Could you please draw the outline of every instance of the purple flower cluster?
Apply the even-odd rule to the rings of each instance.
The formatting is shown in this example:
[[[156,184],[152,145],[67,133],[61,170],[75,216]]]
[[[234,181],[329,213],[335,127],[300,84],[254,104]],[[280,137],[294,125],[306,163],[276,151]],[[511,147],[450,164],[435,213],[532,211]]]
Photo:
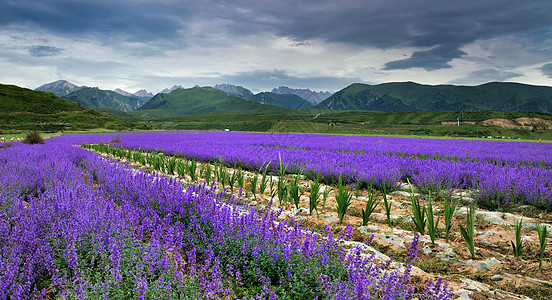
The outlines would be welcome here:
[[[90,152],[70,145],[82,142],[99,141],[103,136],[73,136],[50,140],[44,145],[17,145],[0,150],[0,299],[53,298],[75,298],[204,299],[225,298],[334,299],[407,299],[413,297],[413,289],[409,281],[409,271],[387,270],[388,265],[379,266],[357,249],[349,252],[343,248],[344,235],[336,237],[328,226],[323,233],[306,230],[292,220],[278,223],[278,212],[268,207],[260,211],[247,207],[217,191],[216,186],[190,186],[185,189],[176,179],[140,172],[115,162],[102,159]]]
[[[377,186],[392,188],[399,181],[408,180],[421,189],[434,190],[458,188],[475,190],[480,204],[492,209],[512,203],[529,204],[548,209],[552,209],[552,144],[544,143],[399,138],[259,133],[207,132],[184,131],[180,132],[133,133],[121,134],[122,146],[179,155],[204,161],[220,161],[230,166],[236,164],[249,169],[259,169],[271,161],[270,167],[274,172],[279,166],[279,156],[288,170],[297,171],[301,169],[308,173],[320,173],[324,181],[336,182],[340,174],[345,180],[362,185],[372,181]],[[95,135],[68,136],[59,138],[77,143],[109,140],[112,135]]]

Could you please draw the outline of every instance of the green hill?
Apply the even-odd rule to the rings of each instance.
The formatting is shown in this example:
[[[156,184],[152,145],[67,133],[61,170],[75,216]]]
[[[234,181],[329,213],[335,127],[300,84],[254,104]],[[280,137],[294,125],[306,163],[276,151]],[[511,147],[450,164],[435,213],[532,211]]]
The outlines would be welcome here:
[[[130,114],[142,118],[164,118],[185,115],[198,114],[214,112],[237,112],[249,114],[262,113],[266,114],[275,113],[287,113],[293,111],[286,108],[262,104],[245,100],[210,87],[196,87],[187,89],[177,89],[168,94],[159,94],[155,96],[147,103],[136,111]]]
[[[125,130],[137,128],[145,128],[145,126],[118,120],[102,115],[81,105],[56,96],[50,93],[39,91],[35,91],[11,85],[4,85],[0,84],[0,131],[7,132],[35,130],[42,131],[84,130],[102,128],[118,130]]]
[[[318,107],[336,110],[365,110],[389,112],[426,111],[482,110],[496,110],[538,112],[552,113],[552,87],[534,86],[516,83],[501,83],[497,82],[489,83],[478,86],[433,85],[423,85],[412,82],[397,82],[372,85],[356,83],[349,86],[330,97],[318,105]]]
[[[546,128],[545,123],[552,121],[552,114],[540,113],[492,111],[441,111],[419,112],[382,112],[360,111],[333,111],[312,109],[309,113],[306,109],[303,113],[283,114],[244,114],[233,112],[215,112],[203,114],[189,115],[144,121],[153,128],[167,130],[218,130],[229,129],[233,131],[282,132],[326,133],[335,134],[397,135],[416,136],[461,137],[476,138],[474,137],[500,136],[539,140],[552,140],[552,130]],[[514,128],[501,127],[498,123],[485,123],[489,120],[503,120],[505,124],[510,123],[522,125],[518,122],[525,118],[530,118],[532,123]],[[460,126],[455,122],[460,118]]]
[[[105,116],[107,116],[116,119],[129,122],[136,122],[141,120],[139,119],[127,112],[120,111],[108,108],[102,108],[93,108],[91,109]]]
[[[248,100],[263,104],[273,105],[278,106],[290,108],[305,108],[314,106],[315,104],[308,101],[296,95],[288,94],[277,94],[269,92],[262,92],[248,98]]]
[[[64,96],[64,98],[81,104],[89,108],[108,108],[125,112],[134,111],[151,99],[148,97],[125,96],[115,92],[107,90],[102,90],[98,88],[92,88],[86,87]]]

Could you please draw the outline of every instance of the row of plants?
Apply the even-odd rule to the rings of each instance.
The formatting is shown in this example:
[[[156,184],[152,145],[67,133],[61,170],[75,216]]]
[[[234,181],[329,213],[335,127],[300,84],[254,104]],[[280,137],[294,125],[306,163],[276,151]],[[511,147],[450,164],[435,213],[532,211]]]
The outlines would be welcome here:
[[[287,202],[291,202],[298,210],[301,194],[299,186],[300,173],[289,180],[287,168],[279,158],[278,179],[275,187],[272,176],[267,176],[268,166],[264,166],[260,174],[256,173],[250,177],[250,182],[248,187],[252,197],[256,198],[257,193],[264,194],[267,186],[269,186],[271,199],[277,196],[280,206]],[[174,165],[186,166],[178,175],[182,176],[189,175],[193,181],[197,181],[197,161],[184,162],[173,157],[166,157],[163,153],[155,154],[107,145],[100,145],[84,144],[83,147],[110,154],[120,158],[125,158],[153,166],[158,171],[174,174]],[[434,218],[431,190],[428,196],[427,206],[421,205],[419,198],[411,196],[411,217],[416,231],[423,235],[427,232],[434,246],[437,235],[440,217]],[[386,191],[381,192],[381,202],[376,195],[371,182],[368,188],[368,195],[365,206],[361,213],[363,227],[370,221],[370,216],[381,203],[384,209],[388,226],[392,227],[391,213],[392,209],[392,202],[388,201]],[[230,171],[221,164],[215,162],[213,176],[215,181],[221,183],[222,189],[229,188],[232,192],[237,182],[236,188],[244,189],[244,175],[240,167]],[[321,203],[324,210],[327,198],[332,189],[328,187],[321,193],[319,180],[321,174],[317,174],[310,184],[309,203],[309,213],[318,212],[318,207]],[[336,210],[341,224],[350,206],[353,195],[349,188],[339,179],[335,193]],[[459,231],[470,252],[471,256],[475,258],[474,220],[475,208],[475,201],[469,207],[466,222],[466,227],[459,225]],[[448,243],[452,225],[452,218],[456,208],[456,203],[448,196],[444,202],[444,238]],[[541,268],[546,244],[547,227],[536,224],[540,243],[539,272]],[[515,226],[516,242],[512,242],[513,253],[517,258],[524,250],[521,240],[521,221]],[[209,181],[211,177],[211,164],[202,164],[201,176]],[[414,195],[413,186],[409,183],[411,190],[411,195]],[[259,185],[259,175],[261,177]]]
[[[337,186],[339,178],[346,184],[354,184],[362,189],[372,182],[373,189],[391,191],[397,188],[397,183],[409,181],[424,192],[448,189],[468,189],[477,194],[478,205],[490,210],[504,209],[520,204],[528,204],[543,209],[552,209],[552,169],[548,166],[531,166],[517,162],[537,162],[551,159],[545,154],[552,151],[550,144],[465,141],[454,141],[388,138],[305,135],[199,132],[171,132],[150,134],[137,133],[125,134],[122,142],[115,145],[163,153],[203,162],[217,162],[228,167],[237,166],[245,170],[255,171],[269,164],[269,171],[274,174],[278,173],[280,158],[288,173],[301,173],[309,178],[313,178],[320,174],[320,182]],[[477,157],[477,162],[462,160],[454,161],[430,159],[420,159],[418,155],[452,155],[469,150],[469,158]],[[485,162],[493,159],[513,161],[505,166]],[[388,153],[405,153],[404,156],[384,155]],[[459,148],[453,150],[449,144]],[[408,145],[415,147],[409,151]],[[290,147],[296,144],[303,146]]]

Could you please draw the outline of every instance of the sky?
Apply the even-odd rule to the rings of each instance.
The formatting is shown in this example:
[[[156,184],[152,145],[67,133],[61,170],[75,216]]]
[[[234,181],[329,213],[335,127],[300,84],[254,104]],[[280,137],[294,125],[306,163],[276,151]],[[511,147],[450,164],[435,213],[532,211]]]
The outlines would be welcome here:
[[[511,81],[537,85],[552,86],[552,1],[472,0],[455,1],[399,0],[244,0],[232,1],[194,0],[183,1],[163,0],[74,0],[0,0],[0,83],[16,85],[33,89],[43,84],[63,79],[75,84],[110,89],[120,88],[131,93],[144,88],[153,93],[174,85],[186,87],[212,85],[226,83],[244,86],[255,92],[264,91],[280,86],[335,92],[355,82],[374,84],[387,82],[412,81],[424,84],[476,85],[492,81]]]

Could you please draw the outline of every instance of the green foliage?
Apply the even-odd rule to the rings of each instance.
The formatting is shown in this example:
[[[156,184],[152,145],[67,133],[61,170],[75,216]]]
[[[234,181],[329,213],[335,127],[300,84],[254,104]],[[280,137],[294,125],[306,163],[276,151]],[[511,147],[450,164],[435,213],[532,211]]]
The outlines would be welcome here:
[[[195,160],[191,160],[187,162],[187,168],[188,174],[191,178],[192,181],[197,181],[198,177],[197,176],[197,168],[198,162]]]
[[[368,197],[368,201],[367,199],[365,209],[362,209],[362,226],[366,226],[370,219],[370,217],[373,212],[377,207],[379,205],[379,201],[374,197],[374,194],[372,189],[370,189],[369,192]]]
[[[283,177],[279,177],[277,184],[277,192],[280,206],[282,206],[283,203],[287,201],[288,191],[287,185],[285,177],[281,176]]]
[[[236,178],[237,186],[238,188],[243,189],[244,187],[244,176],[241,168],[238,168],[237,171],[235,169],[234,174],[236,174]]]
[[[386,215],[387,222],[389,227],[392,227],[391,216],[390,217],[392,207],[392,203],[388,201],[387,196],[387,192],[385,188],[384,188],[381,193],[382,195],[383,203]]]
[[[282,162],[281,155],[282,154],[278,153],[279,161],[279,170],[278,168],[279,177],[284,177],[287,172],[287,166]]]
[[[341,175],[338,182],[338,190],[336,196],[336,203],[337,201],[336,207],[338,214],[339,219],[339,223],[341,224],[346,213],[351,203],[352,195],[350,192],[343,183],[341,177]]]
[[[268,166],[270,165],[270,161],[265,167],[264,165],[264,170],[262,173],[262,175],[259,187],[259,192],[260,194],[264,194],[265,191],[267,186],[267,174]],[[263,167],[260,168],[263,169]]]
[[[169,158],[166,161],[165,167],[167,172],[169,175],[173,175],[175,171],[176,165],[176,159],[173,157]]]
[[[324,211],[326,203],[327,199],[328,196],[331,191],[331,189],[326,186],[326,187],[322,194],[322,208]]]
[[[205,167],[205,172],[204,170],[203,177],[207,182],[211,182],[211,178],[212,170],[211,165],[207,163],[204,163]]]
[[[519,222],[516,223],[515,228],[515,234],[516,238],[515,245],[513,241],[511,241],[512,249],[513,247],[513,252],[515,257],[519,257],[525,250],[521,237],[522,221],[520,218]]]
[[[287,171],[287,167],[282,163],[281,155],[279,152],[279,171],[278,169],[279,176],[277,189],[278,191],[278,195],[280,206],[287,200],[288,190],[286,182],[285,175]]]
[[[257,185],[259,177],[259,176],[256,172],[250,179],[250,190],[254,198],[255,199],[256,199],[257,189]]]
[[[176,170],[178,175],[182,177],[185,177],[187,173],[187,167],[186,163],[180,160],[179,159],[176,163]]]
[[[536,224],[536,229],[538,234],[540,246],[539,248],[540,252],[539,259],[539,266],[538,271],[541,272],[542,268],[542,261],[544,256],[546,244],[547,231],[547,227],[539,223]]]
[[[289,196],[290,200],[295,204],[296,209],[299,209],[300,197],[299,185],[299,181],[301,174],[300,172],[298,175],[296,175],[294,180],[290,181],[289,188],[288,187]]]
[[[320,193],[319,195],[320,189],[319,181],[320,179],[320,173],[317,173],[316,176],[312,182],[310,186],[309,205],[309,214],[312,215],[313,210],[316,210],[318,215],[318,205],[320,197]]]
[[[431,199],[431,193],[430,191],[428,199],[427,214],[427,221],[428,233],[430,236],[430,240],[431,238],[432,245],[435,245],[435,238],[438,228],[440,217],[438,217],[436,221],[434,220],[433,209]]]
[[[417,231],[421,233],[423,236],[425,233],[425,228],[427,220],[426,215],[426,208],[427,207],[420,205],[419,199],[415,198],[414,191],[412,186],[409,181],[409,183],[411,191],[411,196],[412,215],[411,217],[415,225]]]
[[[475,202],[471,202],[469,206],[469,211],[467,215],[466,228],[465,228],[461,225],[459,225],[460,230],[463,238],[470,252],[472,259],[475,259],[475,247],[474,242],[475,244],[474,235],[474,225],[475,209],[476,205]]]
[[[454,212],[456,208],[456,202],[449,198],[445,199],[444,209],[445,225],[445,237],[447,244],[449,241],[450,231],[452,227],[452,219]]]

